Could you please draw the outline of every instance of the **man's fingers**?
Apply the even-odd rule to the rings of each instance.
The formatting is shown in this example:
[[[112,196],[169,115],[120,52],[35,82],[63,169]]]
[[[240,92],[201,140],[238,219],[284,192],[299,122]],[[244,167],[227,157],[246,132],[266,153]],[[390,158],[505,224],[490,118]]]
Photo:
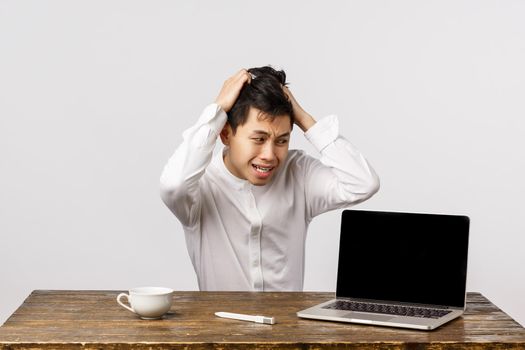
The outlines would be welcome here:
[[[249,72],[245,69],[241,69],[241,70],[237,72],[237,73],[226,80],[224,84],[225,87],[232,86],[236,87],[240,90],[244,84],[246,82],[251,83],[251,76]]]
[[[290,99],[290,94],[291,94],[287,86],[285,85],[282,86],[283,91],[288,98]]]
[[[235,74],[229,78],[225,81],[219,95],[216,100],[227,113],[235,102],[238,97],[241,90],[246,82],[251,84],[251,76],[249,72],[245,69],[241,69]]]
[[[246,82],[251,83],[251,76],[249,72],[245,69],[241,69],[234,77],[239,81],[243,82],[242,83]]]
[[[297,102],[294,97],[290,89],[285,85],[283,86],[283,90],[285,94],[288,98],[292,104],[292,105],[297,104]]]

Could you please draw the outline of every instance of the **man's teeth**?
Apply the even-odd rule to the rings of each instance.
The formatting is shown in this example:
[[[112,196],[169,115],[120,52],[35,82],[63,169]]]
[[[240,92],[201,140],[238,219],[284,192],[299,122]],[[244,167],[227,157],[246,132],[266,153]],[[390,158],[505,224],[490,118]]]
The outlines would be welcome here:
[[[270,168],[261,167],[257,165],[253,165],[256,169],[262,172],[267,172],[273,169],[273,168],[270,167]]]

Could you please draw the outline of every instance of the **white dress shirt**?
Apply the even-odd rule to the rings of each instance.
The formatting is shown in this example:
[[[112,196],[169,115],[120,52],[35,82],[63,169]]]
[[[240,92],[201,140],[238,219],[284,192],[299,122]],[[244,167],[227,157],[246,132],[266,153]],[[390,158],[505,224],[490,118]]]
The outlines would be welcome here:
[[[320,160],[310,156],[300,150],[290,150],[285,161],[265,186],[256,186],[231,174],[224,164],[222,151],[213,156],[213,151],[219,134],[226,122],[228,116],[216,103],[205,108],[197,123],[183,133],[183,141],[165,166],[160,182],[162,199],[183,225],[187,246],[198,280],[200,290],[284,291],[299,291],[303,290],[305,243],[308,225],[315,216],[330,210],[346,207],[365,200],[374,194],[379,188],[379,178],[359,151],[339,134],[337,116],[331,116],[321,119],[304,134],[321,154]]]

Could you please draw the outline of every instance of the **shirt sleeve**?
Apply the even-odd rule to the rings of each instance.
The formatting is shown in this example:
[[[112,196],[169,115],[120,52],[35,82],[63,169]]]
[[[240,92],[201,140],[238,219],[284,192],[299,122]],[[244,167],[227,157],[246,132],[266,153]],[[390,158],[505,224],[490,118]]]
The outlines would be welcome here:
[[[227,115],[219,105],[212,103],[205,108],[195,125],[184,131],[183,136],[183,141],[170,158],[164,168],[160,178],[160,194],[163,201],[185,227],[195,224],[200,216],[201,204],[201,198],[199,184],[199,180],[204,173],[212,158],[217,137],[227,121]]]
[[[304,173],[305,179],[305,192],[310,219],[327,211],[347,207],[365,200],[369,198],[379,190],[379,177],[361,153],[347,140],[339,134],[338,119],[334,114],[320,120],[306,132],[305,136],[321,154],[321,159],[313,159],[305,165]]]

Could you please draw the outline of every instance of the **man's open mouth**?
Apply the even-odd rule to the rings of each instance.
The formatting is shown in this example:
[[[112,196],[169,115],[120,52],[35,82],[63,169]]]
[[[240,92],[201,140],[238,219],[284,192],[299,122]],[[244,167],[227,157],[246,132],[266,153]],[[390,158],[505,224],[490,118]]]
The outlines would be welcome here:
[[[263,167],[258,165],[252,164],[252,165],[257,172],[263,173],[267,173],[274,169],[274,167]]]

